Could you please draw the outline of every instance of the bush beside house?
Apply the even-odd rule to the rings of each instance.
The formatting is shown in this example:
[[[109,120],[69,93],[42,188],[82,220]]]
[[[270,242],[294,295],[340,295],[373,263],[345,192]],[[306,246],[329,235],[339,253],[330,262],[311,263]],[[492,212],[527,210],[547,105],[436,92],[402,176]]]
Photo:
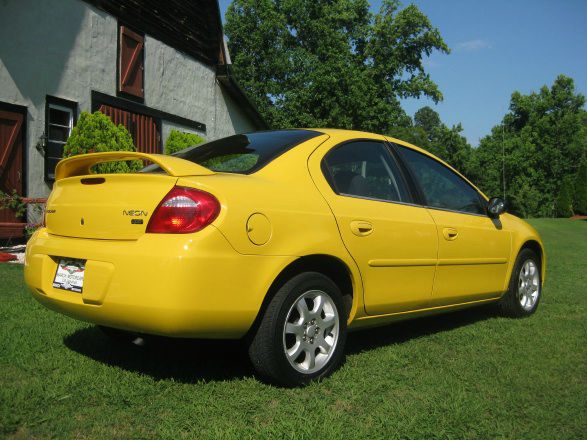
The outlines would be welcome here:
[[[116,126],[107,116],[98,111],[94,113],[82,112],[76,125],[73,129],[64,148],[64,157],[68,157],[81,154],[114,151],[136,151],[131,135],[123,125]],[[121,161],[100,164],[93,167],[94,171],[100,173],[124,173],[139,171],[143,166],[142,161]]]
[[[180,151],[191,146],[199,144],[206,140],[197,134],[182,132],[176,129],[172,129],[165,143],[164,150],[165,154],[172,154],[176,152]]]

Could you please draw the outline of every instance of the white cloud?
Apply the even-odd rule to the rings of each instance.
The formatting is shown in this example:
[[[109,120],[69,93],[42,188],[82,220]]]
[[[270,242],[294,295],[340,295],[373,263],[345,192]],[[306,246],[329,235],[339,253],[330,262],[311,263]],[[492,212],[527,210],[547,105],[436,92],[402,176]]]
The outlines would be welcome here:
[[[457,44],[457,48],[462,50],[469,51],[476,51],[493,48],[490,42],[486,40],[480,39],[475,39],[473,40],[466,41]]]

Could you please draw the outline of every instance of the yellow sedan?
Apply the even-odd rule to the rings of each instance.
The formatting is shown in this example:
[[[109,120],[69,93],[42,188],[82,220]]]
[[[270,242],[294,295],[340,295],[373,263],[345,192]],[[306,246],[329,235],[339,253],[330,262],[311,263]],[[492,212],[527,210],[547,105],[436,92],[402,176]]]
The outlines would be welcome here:
[[[263,131],[237,135],[192,147],[170,156],[123,152],[88,154],[65,159],[57,165],[55,183],[47,203],[44,228],[37,231],[27,244],[25,278],[34,297],[48,308],[100,326],[110,335],[151,334],[175,337],[241,338],[249,344],[250,359],[259,374],[271,381],[287,385],[301,385],[330,374],[342,363],[347,329],[383,325],[393,321],[494,302],[509,316],[523,317],[532,314],[538,306],[545,272],[545,255],[540,237],[530,225],[505,211],[503,199],[488,199],[468,180],[444,162],[406,142],[381,135],[333,129]],[[136,174],[94,174],[91,168],[100,162],[143,159],[152,163]]]

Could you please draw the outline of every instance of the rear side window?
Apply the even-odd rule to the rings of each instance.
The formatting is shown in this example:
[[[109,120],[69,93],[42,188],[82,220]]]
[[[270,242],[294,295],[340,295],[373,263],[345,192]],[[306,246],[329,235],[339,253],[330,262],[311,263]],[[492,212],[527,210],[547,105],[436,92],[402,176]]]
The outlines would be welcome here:
[[[255,172],[286,151],[301,143],[320,135],[321,133],[308,130],[278,130],[272,131],[257,132],[235,135],[191,147],[172,155],[190,161],[214,171],[247,174]],[[160,168],[154,164],[143,169],[143,172],[157,172]]]
[[[384,144],[376,141],[354,141],[339,146],[330,151],[323,160],[323,170],[333,190],[339,194],[378,199],[387,201],[406,202],[411,202],[410,196],[397,164]]]
[[[475,214],[485,214],[485,210],[478,192],[457,174],[439,162],[427,156],[409,148],[397,146],[402,156],[407,163],[415,178],[418,182],[423,192],[429,207],[445,209]]]

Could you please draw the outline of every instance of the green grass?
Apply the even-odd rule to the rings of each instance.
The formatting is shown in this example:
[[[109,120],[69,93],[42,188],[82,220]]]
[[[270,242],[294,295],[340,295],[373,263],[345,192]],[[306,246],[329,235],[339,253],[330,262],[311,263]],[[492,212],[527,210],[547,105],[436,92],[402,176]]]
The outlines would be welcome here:
[[[29,296],[22,282],[22,266],[0,264],[0,438],[209,438],[213,439],[278,438],[307,439],[374,438],[481,438],[578,439],[587,436],[587,221],[537,220],[533,222],[545,240],[548,257],[547,283],[538,313],[528,319],[516,320],[499,317],[486,307],[350,334],[346,364],[329,379],[302,389],[281,389],[261,383],[253,376],[241,346],[228,342],[160,341],[152,347],[116,347],[95,328],[44,309]]]

